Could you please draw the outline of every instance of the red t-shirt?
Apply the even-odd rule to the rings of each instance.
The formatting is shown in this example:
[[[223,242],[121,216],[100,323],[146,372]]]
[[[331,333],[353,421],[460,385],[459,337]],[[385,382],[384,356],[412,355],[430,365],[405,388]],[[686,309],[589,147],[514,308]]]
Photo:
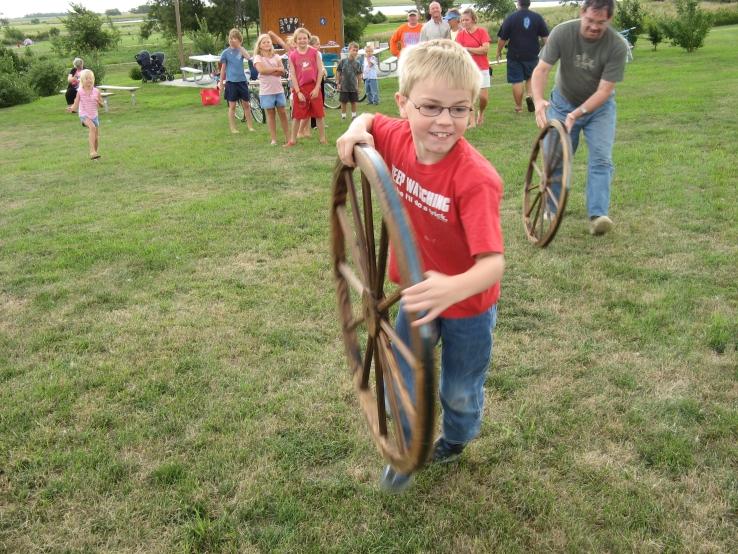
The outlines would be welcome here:
[[[318,53],[316,49],[309,46],[307,52],[303,54],[296,49],[290,52],[289,58],[295,69],[298,81],[300,86],[311,83],[316,83],[318,79]]]
[[[470,269],[475,263],[474,256],[485,253],[503,253],[504,249],[499,210],[503,189],[502,181],[493,166],[462,137],[441,162],[429,165],[418,163],[408,121],[376,114],[373,121],[372,132],[376,148],[385,161],[412,225],[425,272],[434,270],[447,275],[457,275]],[[440,315],[444,318],[458,318],[478,315],[497,303],[501,287],[497,283],[488,289],[451,306]],[[400,278],[394,254],[390,251],[389,278],[398,284]]]
[[[477,48],[482,46],[485,42],[490,43],[490,38],[488,32],[482,27],[477,27],[473,33],[469,33],[464,29],[460,29],[456,37],[456,42],[465,47],[470,47]],[[486,54],[471,54],[474,61],[480,69],[489,69],[489,60]]]

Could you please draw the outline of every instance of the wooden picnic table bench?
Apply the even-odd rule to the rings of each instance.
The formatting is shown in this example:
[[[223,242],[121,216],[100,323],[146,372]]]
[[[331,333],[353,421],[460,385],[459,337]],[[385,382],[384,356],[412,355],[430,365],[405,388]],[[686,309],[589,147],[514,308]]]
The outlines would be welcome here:
[[[103,91],[125,91],[130,93],[131,100],[131,104],[135,106],[135,92],[141,87],[135,86],[127,86],[105,85],[99,85],[97,88]]]
[[[183,81],[200,81],[203,77],[203,70],[191,67],[180,67],[180,71],[182,72],[183,77]],[[188,78],[191,73],[192,77]]]

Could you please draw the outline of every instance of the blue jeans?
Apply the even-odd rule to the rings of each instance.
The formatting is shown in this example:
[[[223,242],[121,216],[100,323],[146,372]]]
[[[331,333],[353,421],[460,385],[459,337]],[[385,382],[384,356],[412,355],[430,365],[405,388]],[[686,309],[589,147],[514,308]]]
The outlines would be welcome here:
[[[570,133],[573,151],[577,151],[580,133],[583,129],[589,150],[587,173],[586,192],[587,211],[589,218],[608,214],[610,199],[610,188],[614,172],[612,157],[616,125],[616,105],[613,93],[607,101],[596,110],[577,119]],[[547,115],[549,119],[558,119],[563,122],[568,114],[579,107],[572,104],[554,87],[551,94]]]
[[[484,385],[492,357],[493,345],[493,336],[497,315],[496,306],[493,306],[478,316],[457,319],[445,318],[438,318],[431,323],[435,342],[442,341],[441,355],[440,398],[443,411],[442,418],[442,435],[446,441],[456,444],[466,444],[479,434],[482,420],[484,401]],[[405,383],[411,398],[415,401],[414,374],[402,356],[395,351]],[[396,332],[405,344],[410,344],[410,338],[407,317],[401,305],[395,325]],[[410,429],[405,417],[401,417],[406,439],[410,439]]]
[[[367,102],[370,104],[379,104],[378,79],[365,79],[365,89],[367,97]]]

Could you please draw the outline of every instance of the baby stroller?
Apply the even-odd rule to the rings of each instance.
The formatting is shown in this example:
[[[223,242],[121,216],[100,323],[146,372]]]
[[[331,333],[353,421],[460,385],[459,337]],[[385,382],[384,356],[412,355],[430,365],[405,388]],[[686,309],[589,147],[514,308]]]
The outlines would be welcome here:
[[[134,56],[141,69],[143,82],[152,81],[152,82],[168,80],[172,80],[173,76],[167,73],[164,65],[165,57],[165,53],[157,52],[150,54],[145,50]]]

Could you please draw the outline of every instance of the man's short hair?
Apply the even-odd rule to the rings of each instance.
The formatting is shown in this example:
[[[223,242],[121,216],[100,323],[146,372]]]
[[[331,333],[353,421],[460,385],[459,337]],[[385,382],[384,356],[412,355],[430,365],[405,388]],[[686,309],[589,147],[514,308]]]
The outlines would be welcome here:
[[[530,0],[518,0],[518,5],[521,7],[528,8],[530,5]]]
[[[476,101],[480,91],[481,81],[481,74],[479,69],[469,53],[459,44],[448,39],[434,39],[402,50],[398,64],[399,92],[402,96],[408,97],[417,83],[426,79],[434,80],[440,84],[452,88],[468,89],[472,97],[472,102]]]
[[[581,7],[582,12],[588,9],[592,9],[596,11],[605,10],[608,16],[608,18],[612,17],[615,7],[615,0],[584,0]]]

